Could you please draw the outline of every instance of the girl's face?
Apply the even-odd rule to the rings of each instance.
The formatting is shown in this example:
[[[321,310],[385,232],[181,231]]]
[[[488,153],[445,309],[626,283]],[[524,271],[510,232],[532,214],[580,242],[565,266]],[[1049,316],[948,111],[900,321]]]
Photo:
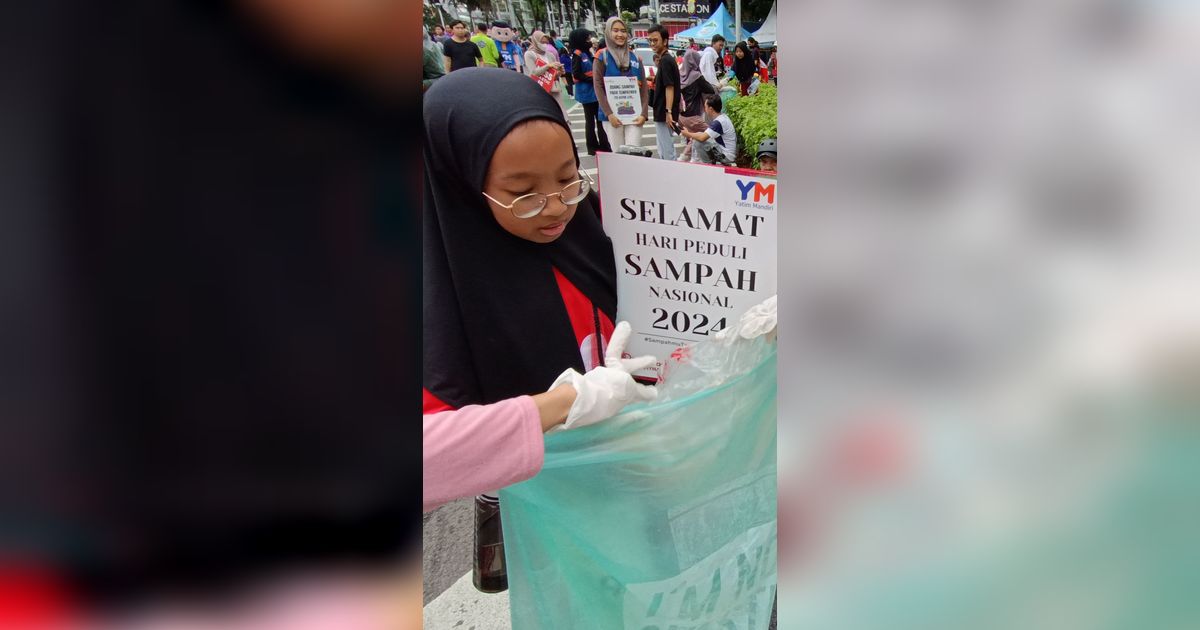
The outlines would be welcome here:
[[[739,48],[735,50],[735,56],[740,59],[745,57],[744,56],[744,52]]]
[[[618,46],[624,46],[628,40],[628,31],[626,26],[623,22],[617,21],[612,25],[611,37],[614,43]]]
[[[546,36],[542,38],[541,43],[545,46],[549,46],[551,42],[551,41],[550,37]]]
[[[517,126],[499,144],[493,155],[485,183],[484,192],[500,202],[511,204],[517,198],[530,193],[554,194],[580,178],[573,141],[563,125],[539,118]],[[541,213],[534,217],[525,219],[517,218],[511,210],[485,198],[496,220],[504,230],[520,238],[538,243],[551,243],[559,238],[574,215],[578,204],[565,205],[560,196],[554,195],[549,198]]]

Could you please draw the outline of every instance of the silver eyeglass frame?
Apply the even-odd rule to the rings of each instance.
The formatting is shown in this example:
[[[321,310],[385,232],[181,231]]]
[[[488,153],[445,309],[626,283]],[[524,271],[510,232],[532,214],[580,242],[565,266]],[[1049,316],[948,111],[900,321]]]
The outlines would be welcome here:
[[[595,187],[595,183],[591,176],[581,170],[579,172],[580,178],[569,184],[560,191],[548,194],[535,192],[518,197],[508,204],[504,204],[485,192],[480,191],[484,197],[501,207],[507,209],[516,219],[529,219],[534,218],[541,214],[548,205],[550,197],[558,196],[565,205],[573,205],[582,201]],[[517,203],[524,199],[540,197],[545,198],[536,212],[527,216],[522,216],[516,213],[514,208]],[[583,190],[580,196],[572,201],[565,199],[563,195],[567,188],[580,184],[581,182],[587,185],[587,190]]]

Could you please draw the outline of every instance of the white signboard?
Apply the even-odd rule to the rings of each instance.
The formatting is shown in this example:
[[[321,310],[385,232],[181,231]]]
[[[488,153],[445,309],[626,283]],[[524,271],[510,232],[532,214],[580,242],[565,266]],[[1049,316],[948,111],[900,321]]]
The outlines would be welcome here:
[[[694,17],[707,17],[712,13],[709,2],[692,0],[690,1],[675,1],[659,2],[657,14],[659,19],[667,18],[676,19]]]
[[[745,311],[776,293],[777,185],[773,176],[759,172],[601,152],[598,175],[604,227],[613,244],[617,272],[618,318],[630,322],[634,332],[627,351],[632,356],[653,355],[659,358],[658,366],[637,376],[659,379],[665,362],[678,347],[709,338],[710,334],[735,323]]]
[[[604,77],[607,99],[611,110],[622,124],[632,124],[642,113],[640,89],[637,77],[613,76]]]

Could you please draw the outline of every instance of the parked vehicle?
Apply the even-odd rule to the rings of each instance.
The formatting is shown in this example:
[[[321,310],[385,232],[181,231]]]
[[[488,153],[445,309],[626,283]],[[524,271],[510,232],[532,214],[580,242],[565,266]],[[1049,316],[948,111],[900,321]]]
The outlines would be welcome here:
[[[645,48],[635,48],[633,51],[645,69],[645,74],[647,81],[647,88],[650,100],[653,101],[654,95],[655,76],[657,72],[657,65],[654,58],[654,51],[646,46]]]

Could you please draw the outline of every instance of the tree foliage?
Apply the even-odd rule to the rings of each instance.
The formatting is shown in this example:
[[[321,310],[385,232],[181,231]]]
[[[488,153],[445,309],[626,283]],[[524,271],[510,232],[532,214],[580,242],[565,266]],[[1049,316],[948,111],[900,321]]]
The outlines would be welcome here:
[[[431,5],[423,5],[423,20],[424,26],[430,29],[437,25],[441,25],[442,21],[439,17],[438,12],[441,10]]]
[[[469,12],[479,11],[483,13],[485,17],[491,18],[497,16],[497,8],[494,0],[462,0],[462,2],[467,8]]]
[[[545,25],[548,21],[548,13],[546,4],[546,0],[526,0],[526,3],[530,10],[534,25]]]
[[[634,16],[633,19],[636,20],[642,5],[650,3],[645,0],[595,0],[595,6],[598,13],[597,20],[602,22],[609,17],[629,12]],[[581,0],[581,9],[586,7],[589,11],[592,6],[590,0]]]
[[[742,0],[742,14],[743,22],[750,23],[761,23],[768,15],[772,5],[775,0]],[[730,0],[727,7],[731,14],[734,12],[733,0]]]
[[[608,17],[610,17],[617,14],[619,10],[618,3],[614,0],[595,0],[595,6],[599,14],[597,17],[597,21],[601,22]]]
[[[531,14],[532,20],[530,31],[534,28],[541,27],[548,32],[551,28],[551,15],[553,15],[553,21],[557,26],[565,20],[572,25],[579,21],[579,16],[572,15],[572,3],[568,2],[560,4],[559,0],[525,0]],[[582,3],[579,10],[590,9],[590,4]],[[565,18],[562,14],[563,8],[568,12]],[[559,29],[569,32],[569,28],[564,27]],[[520,27],[525,31],[523,23]]]

